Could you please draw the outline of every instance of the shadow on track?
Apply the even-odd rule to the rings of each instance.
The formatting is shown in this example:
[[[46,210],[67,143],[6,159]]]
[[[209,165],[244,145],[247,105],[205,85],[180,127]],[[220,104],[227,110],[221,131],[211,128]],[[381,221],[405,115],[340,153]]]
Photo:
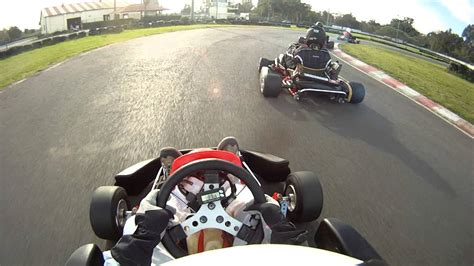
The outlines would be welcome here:
[[[445,180],[426,162],[404,146],[394,134],[393,130],[392,123],[384,117],[363,103],[359,105],[345,104],[339,104],[332,102],[325,97],[310,97],[302,99],[297,105],[291,104],[284,106],[282,101],[294,101],[288,95],[281,95],[279,102],[269,101],[271,105],[289,118],[293,119],[298,118],[304,120],[311,117],[336,134],[346,139],[358,139],[382,151],[392,154],[401,161],[426,182],[438,190],[443,192],[452,198],[456,197],[456,193],[450,184]],[[306,113],[306,116],[300,114]]]

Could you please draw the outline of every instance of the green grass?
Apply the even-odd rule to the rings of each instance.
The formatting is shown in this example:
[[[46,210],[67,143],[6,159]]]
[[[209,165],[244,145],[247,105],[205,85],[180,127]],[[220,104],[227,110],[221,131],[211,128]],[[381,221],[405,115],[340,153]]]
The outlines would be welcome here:
[[[360,44],[361,45],[341,45],[340,48],[344,51],[354,56],[368,64],[380,69],[431,99],[437,102],[456,113],[470,122],[474,124],[474,84],[452,74],[444,67],[430,62],[383,48]]]
[[[353,33],[354,36],[360,39],[379,43],[395,47],[404,50],[429,58],[443,62],[447,61],[442,58],[438,57],[421,51],[418,49],[414,47],[394,42],[375,37],[365,35],[356,33]]]
[[[26,52],[1,60],[0,61],[0,89],[5,87],[17,81],[25,78],[54,64],[81,53],[100,47],[119,42],[139,37],[175,31],[217,27],[224,27],[227,25],[190,25],[186,26],[175,26],[156,28],[152,28],[128,30],[118,34],[110,34],[84,37],[80,39],[67,41]]]

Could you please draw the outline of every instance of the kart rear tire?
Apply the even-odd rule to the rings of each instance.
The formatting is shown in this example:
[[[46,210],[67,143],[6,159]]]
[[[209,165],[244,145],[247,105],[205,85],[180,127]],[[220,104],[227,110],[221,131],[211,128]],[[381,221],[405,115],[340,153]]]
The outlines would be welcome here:
[[[357,104],[362,102],[365,96],[365,88],[363,84],[355,82],[350,82],[350,85],[352,89],[352,96],[350,102],[350,103]]]
[[[90,223],[95,234],[100,238],[108,240],[116,241],[122,236],[125,219],[124,217],[125,211],[130,210],[130,205],[127,194],[124,188],[116,186],[101,186],[94,191],[90,206]]]
[[[274,72],[269,68],[265,66],[261,69],[260,76],[260,88],[261,92],[264,96],[265,97],[277,97],[279,94],[282,88],[281,80],[281,76],[278,74]]]
[[[293,207],[292,203],[290,198],[290,204],[287,215],[290,221],[295,222],[310,222],[315,220],[320,216],[323,206],[323,193],[321,184],[318,177],[313,172],[307,171],[301,171],[299,172],[290,173],[287,179],[285,188],[284,195],[288,195],[293,192],[294,192]],[[295,198],[297,202],[294,202]]]
[[[261,71],[262,67],[272,65],[270,64],[274,64],[272,63],[275,61],[264,58],[260,58],[259,63],[259,72]]]

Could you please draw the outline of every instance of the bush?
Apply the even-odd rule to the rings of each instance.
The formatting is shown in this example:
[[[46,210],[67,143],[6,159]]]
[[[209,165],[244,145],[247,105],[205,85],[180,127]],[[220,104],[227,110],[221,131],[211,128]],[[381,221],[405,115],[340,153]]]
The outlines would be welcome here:
[[[31,44],[27,44],[22,46],[21,45],[21,49],[20,52],[24,52],[29,51],[35,49],[35,47]]]
[[[126,25],[131,25],[133,24],[135,20],[133,19],[117,19],[119,20],[100,21],[99,22],[83,23],[82,27],[84,28],[82,29],[88,29],[90,30],[105,27],[119,26]]]
[[[180,20],[181,24],[184,25],[189,25],[190,23],[190,19],[187,17],[181,17]]]
[[[47,38],[42,40],[42,45],[45,46],[53,44],[52,39],[53,38]]]
[[[57,37],[53,37],[52,40],[52,44],[54,44],[62,42],[66,40],[68,38],[65,36],[55,36]]]
[[[180,15],[159,15],[157,16],[147,16],[142,18],[142,21],[145,22],[150,22],[164,20],[162,21],[179,20],[182,18]]]
[[[451,62],[449,66],[448,65],[448,70],[453,73],[471,82],[474,82],[474,71],[462,64],[454,63],[456,62]]]
[[[6,56],[9,57],[7,56],[12,56],[17,54],[21,52],[21,48],[17,46],[16,47],[12,47],[5,51]]]
[[[32,44],[34,48],[41,48],[43,45],[44,44],[40,41],[35,41],[37,42],[33,42]]]
[[[74,33],[73,33],[69,35],[68,34],[68,39],[74,39],[78,38],[78,33],[76,32]]]
[[[123,28],[120,26],[115,26],[107,28],[107,32],[110,33],[119,33],[123,32]]]

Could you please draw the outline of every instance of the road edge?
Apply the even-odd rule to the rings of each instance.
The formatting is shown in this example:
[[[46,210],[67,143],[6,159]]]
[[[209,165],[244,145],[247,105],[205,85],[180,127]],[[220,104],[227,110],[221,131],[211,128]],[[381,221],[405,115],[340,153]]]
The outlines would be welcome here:
[[[347,54],[340,49],[338,43],[336,43],[332,53],[337,57],[349,65],[363,73],[380,82],[408,98],[444,120],[470,137],[474,139],[474,126],[469,122],[465,120],[445,107],[437,103],[401,82],[382,71],[359,60],[352,56]]]

